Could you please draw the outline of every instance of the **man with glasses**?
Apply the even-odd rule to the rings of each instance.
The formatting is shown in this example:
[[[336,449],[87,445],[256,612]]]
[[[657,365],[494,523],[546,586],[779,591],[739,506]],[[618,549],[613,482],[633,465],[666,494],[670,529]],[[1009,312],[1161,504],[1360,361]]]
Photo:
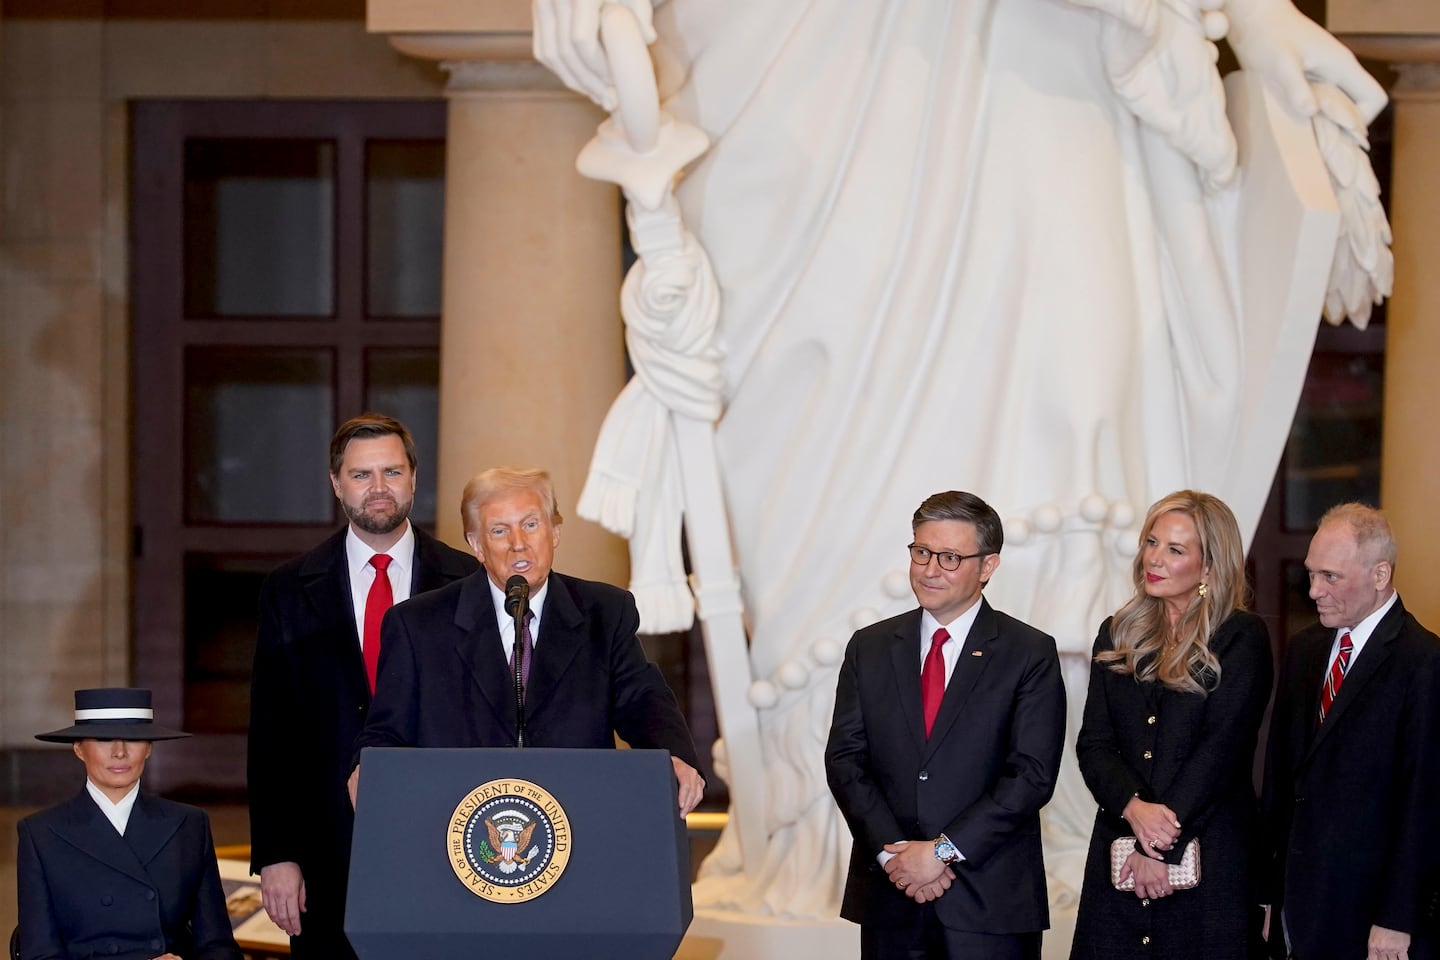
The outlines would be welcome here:
[[[951,490],[927,498],[913,515],[909,579],[920,608],[859,630],[846,647],[825,761],[829,785],[855,837],[840,915],[861,925],[862,958],[869,960],[922,956],[1037,960],[1049,917],[1038,813],[1057,784],[1065,721],[1065,695],[1054,638],[991,608],[981,593],[999,564],[1004,531],[996,511],[975,495]]]

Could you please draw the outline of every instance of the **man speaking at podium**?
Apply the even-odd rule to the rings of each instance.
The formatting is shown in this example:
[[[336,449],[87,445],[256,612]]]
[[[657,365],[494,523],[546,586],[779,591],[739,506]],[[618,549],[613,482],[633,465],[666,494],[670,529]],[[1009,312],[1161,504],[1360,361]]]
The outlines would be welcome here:
[[[704,792],[695,747],[676,700],[637,640],[638,615],[633,597],[621,588],[551,572],[561,521],[548,472],[501,467],[479,473],[465,487],[461,506],[466,538],[484,568],[454,584],[394,606],[384,619],[375,695],[365,725],[356,742],[356,767],[349,780],[353,802],[358,784],[360,751],[367,747],[517,747],[610,748],[616,733],[633,747],[669,750],[675,770],[681,816],[693,810]],[[513,657],[517,635],[512,610],[521,606],[520,665],[523,711],[518,711]],[[524,718],[517,737],[517,714]]]

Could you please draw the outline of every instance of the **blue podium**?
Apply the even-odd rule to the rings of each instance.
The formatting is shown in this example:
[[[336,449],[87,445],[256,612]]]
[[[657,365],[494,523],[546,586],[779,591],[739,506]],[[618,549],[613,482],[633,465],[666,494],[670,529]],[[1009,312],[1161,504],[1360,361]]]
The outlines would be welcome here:
[[[686,828],[678,814],[677,789],[668,752],[651,750],[369,749],[363,752],[344,928],[360,960],[454,960],[480,955],[523,956],[529,960],[659,960],[673,956],[693,916]]]

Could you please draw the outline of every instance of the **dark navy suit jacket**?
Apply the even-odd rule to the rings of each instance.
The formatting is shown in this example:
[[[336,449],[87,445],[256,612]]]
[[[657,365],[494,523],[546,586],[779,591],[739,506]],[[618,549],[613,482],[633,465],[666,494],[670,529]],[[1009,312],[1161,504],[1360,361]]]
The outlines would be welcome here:
[[[612,748],[616,732],[632,747],[662,749],[698,769],[698,757],[687,726],[657,667],[648,661],[637,638],[638,616],[633,597],[621,588],[551,572],[526,694],[526,745],[535,747]],[[513,678],[504,653],[486,572],[482,569],[463,580],[393,607],[384,619],[376,692],[364,730],[358,738],[355,761],[364,747],[508,747],[516,742]]]
[[[17,874],[21,960],[80,960],[92,957],[145,960],[170,952],[189,960],[240,960],[241,956],[232,935],[207,815],[197,808],[146,795],[138,795],[122,838],[86,790],[73,799],[25,818],[18,823]]]
[[[933,840],[943,831],[967,859],[953,867],[957,880],[933,905],[938,919],[949,928],[973,933],[1018,934],[1039,931],[1050,925],[1038,812],[1054,791],[1061,757],[1066,710],[1059,660],[1053,638],[990,607],[984,599],[951,676],[930,737],[925,736],[921,698],[920,609],[858,630],[848,645],[838,680],[834,717],[825,756],[829,785],[855,837],[840,915],[867,926],[909,926],[919,906],[895,888],[876,860],[884,844],[902,840]]]

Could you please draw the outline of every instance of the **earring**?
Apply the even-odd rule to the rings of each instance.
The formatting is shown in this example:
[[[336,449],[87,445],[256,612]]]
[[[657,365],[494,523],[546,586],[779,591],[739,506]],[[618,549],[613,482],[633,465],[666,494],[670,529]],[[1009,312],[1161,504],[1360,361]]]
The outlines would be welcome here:
[[[1204,599],[1207,595],[1208,591],[1208,587],[1206,583],[1202,582],[1198,585],[1197,592],[1199,598]]]

